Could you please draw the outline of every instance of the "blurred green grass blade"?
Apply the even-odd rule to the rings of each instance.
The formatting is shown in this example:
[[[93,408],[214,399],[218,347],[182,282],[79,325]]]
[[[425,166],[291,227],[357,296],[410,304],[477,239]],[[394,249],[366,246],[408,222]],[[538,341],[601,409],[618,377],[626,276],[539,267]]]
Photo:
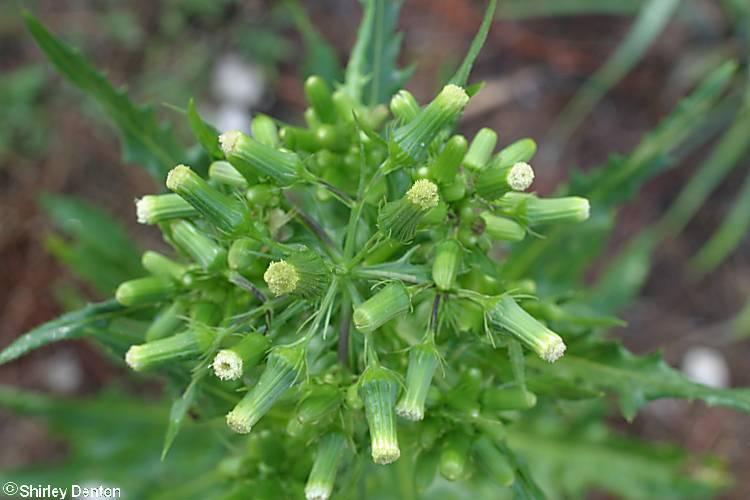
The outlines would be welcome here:
[[[593,14],[600,15],[606,14],[611,15],[635,15],[646,0],[631,0],[627,1],[617,0],[504,0],[500,5],[496,17],[503,19],[517,19],[537,17],[550,17],[574,15],[589,15]]]
[[[401,34],[395,31],[401,4],[401,0],[362,0],[364,10],[355,45],[352,51],[346,71],[345,87],[350,95],[366,105],[374,105],[388,102],[392,95],[402,87],[413,73],[414,67],[398,68],[397,61],[402,39]]]
[[[497,0],[489,0],[483,19],[482,23],[479,28],[461,65],[451,79],[449,83],[465,87],[467,83],[471,70],[475,61],[485,42],[491,27],[497,5]]]
[[[114,300],[91,304],[77,311],[64,314],[56,319],[39,326],[19,337],[0,353],[0,365],[5,364],[18,358],[33,350],[53,342],[81,337],[89,333],[88,326],[104,325],[110,320],[125,313],[127,309]]]
[[[750,175],[745,180],[737,197],[730,211],[718,229],[691,260],[690,265],[695,273],[702,276],[712,271],[730,254],[739,246],[745,236],[750,225]]]
[[[674,236],[683,230],[685,226],[705,203],[711,193],[743,158],[750,148],[750,136],[748,132],[750,128],[750,87],[745,95],[742,107],[731,126],[724,134],[707,159],[701,164],[657,225],[656,231],[663,237]]]
[[[727,61],[705,78],[691,94],[680,102],[669,116],[665,119],[650,133],[646,137],[619,168],[592,185],[588,193],[579,193],[590,197],[593,202],[621,202],[620,192],[627,187],[626,192],[631,195],[635,193],[632,184],[638,186],[654,175],[660,173],[668,163],[664,161],[666,156],[681,146],[681,144],[706,123],[706,117],[715,106],[736,73],[737,65],[735,61]]]
[[[733,335],[738,338],[746,338],[750,337],[750,301],[748,301],[740,312],[733,318],[731,325],[731,330]]]
[[[599,342],[587,345],[572,345],[569,352],[552,366],[544,366],[536,360],[527,360],[537,368],[564,379],[577,380],[585,380],[594,387],[617,395],[621,412],[626,419],[631,421],[641,407],[649,401],[665,398],[675,398],[691,400],[701,400],[710,406],[726,406],[742,412],[750,413],[750,389],[726,389],[709,387],[691,381],[665,363],[659,353],[643,356],[636,356],[616,342]]]
[[[594,73],[562,111],[548,138],[553,152],[562,150],[571,136],[596,105],[638,62],[662,31],[671,18],[681,0],[649,0],[641,9],[625,39],[600,69]]]
[[[303,8],[297,0],[286,0],[285,4],[297,29],[302,36],[306,49],[306,53],[303,65],[303,79],[313,74],[322,77],[332,88],[336,82],[341,82],[343,72],[334,48],[319,32],[311,22]]]
[[[183,157],[183,152],[170,131],[158,123],[152,109],[134,105],[123,91],[116,90],[104,76],[99,72],[75,49],[55,37],[35,18],[28,12],[23,12],[27,28],[51,63],[68,79],[96,101],[117,126],[122,138],[124,160],[147,169],[157,181],[163,181],[167,172]]]
[[[645,229],[631,241],[625,247],[607,266],[591,289],[589,299],[592,307],[603,313],[614,313],[622,309],[633,301],[639,294],[646,282],[651,270],[653,253],[658,240],[651,230]]]
[[[214,160],[221,159],[224,157],[220,147],[218,138],[219,132],[209,124],[205,122],[198,112],[193,97],[188,102],[187,115],[189,123],[195,137],[209,156]]]
[[[140,264],[140,253],[121,224],[101,209],[80,199],[70,196],[43,194],[40,199],[40,203],[52,221],[70,241],[70,243],[56,236],[48,238],[46,243],[50,252],[73,271],[103,294],[111,294],[120,282],[143,275],[144,272]]]

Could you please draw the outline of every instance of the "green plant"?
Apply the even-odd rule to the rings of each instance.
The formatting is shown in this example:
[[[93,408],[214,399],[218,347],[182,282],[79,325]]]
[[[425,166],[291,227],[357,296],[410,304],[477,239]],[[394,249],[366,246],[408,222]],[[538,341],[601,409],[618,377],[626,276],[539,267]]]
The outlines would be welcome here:
[[[251,137],[235,131],[217,135],[189,103],[186,116],[204,153],[191,167],[177,163],[190,157],[150,115],[117,92],[78,55],[27,15],[30,31],[55,64],[110,112],[123,133],[125,148],[173,193],[143,196],[137,203],[138,220],[158,227],[176,254],[143,253],[142,264],[148,275],[123,281],[112,300],[89,306],[32,330],[0,353],[0,365],[52,341],[84,336],[98,340],[136,371],[160,373],[175,397],[169,411],[129,413],[136,404],[114,395],[81,406],[8,390],[0,391],[0,400],[19,412],[47,415],[53,422],[83,414],[142,440],[152,436],[160,415],[168,418],[161,458],[179,474],[158,482],[150,475],[120,476],[99,466],[100,478],[130,482],[142,498],[349,497],[529,498],[577,496],[595,486],[630,498],[701,497],[719,490],[727,481],[720,467],[711,461],[693,460],[673,448],[643,445],[617,436],[603,424],[608,394],[616,397],[623,415],[630,420],[647,401],[668,397],[693,398],[750,412],[750,390],[708,388],[688,381],[656,356],[638,357],[603,336],[606,329],[621,323],[614,315],[643,278],[626,265],[614,267],[587,291],[581,279],[608,237],[617,207],[650,177],[666,168],[669,153],[696,133],[698,118],[717,103],[736,71],[731,62],[717,69],[632,153],[563,186],[559,198],[541,198],[526,192],[533,180],[534,141],[526,138],[494,152],[497,136],[484,128],[471,142],[453,132],[464,107],[482,85],[466,85],[471,68],[489,29],[496,2],[491,1],[478,34],[458,72],[430,103],[422,106],[402,87],[409,73],[395,67],[398,37],[393,33],[399,2],[369,0],[343,82],[335,88],[313,75],[303,85],[309,104],[303,128],[256,115]],[[105,437],[118,463],[147,459],[113,436]],[[197,479],[178,486],[196,467],[181,461],[192,453],[207,459]],[[68,434],[82,442],[85,432],[78,428]]]

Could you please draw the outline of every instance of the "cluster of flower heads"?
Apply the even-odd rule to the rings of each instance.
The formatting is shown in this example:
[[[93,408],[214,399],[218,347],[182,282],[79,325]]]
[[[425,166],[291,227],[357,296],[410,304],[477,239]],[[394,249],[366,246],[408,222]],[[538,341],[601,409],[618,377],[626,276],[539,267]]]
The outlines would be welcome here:
[[[575,197],[546,199],[527,192],[535,179],[530,162],[537,146],[531,139],[521,139],[496,152],[497,134],[482,128],[471,142],[452,132],[470,98],[463,88],[449,84],[425,107],[403,89],[386,106],[364,107],[342,89],[332,91],[320,77],[309,77],[304,86],[310,106],[304,114],[306,127],[288,126],[260,114],[251,122],[252,136],[234,130],[220,135],[217,142],[225,158],[211,163],[206,180],[187,165],[176,166],[167,177],[168,194],[148,195],[136,201],[139,222],[158,225],[177,258],[146,251],[142,262],[150,276],[122,283],[116,299],[126,306],[160,307],[141,344],[130,347],[125,360],[136,371],[167,368],[187,373],[208,365],[216,376],[204,383],[233,404],[224,417],[230,430],[262,441],[269,428],[298,450],[316,449],[302,481],[307,499],[329,499],[338,475],[355,473],[354,461],[369,454],[376,465],[398,461],[403,449],[418,457],[438,454],[434,466],[448,481],[467,478],[476,463],[503,485],[513,481],[513,472],[500,447],[503,411],[528,409],[536,404],[536,395],[514,382],[480,370],[471,358],[520,344],[548,363],[564,356],[564,340],[528,311],[535,285],[529,280],[505,282],[497,271],[504,245],[523,240],[539,226],[584,221],[589,215],[588,200]],[[245,475],[269,474],[267,468],[242,468]]]

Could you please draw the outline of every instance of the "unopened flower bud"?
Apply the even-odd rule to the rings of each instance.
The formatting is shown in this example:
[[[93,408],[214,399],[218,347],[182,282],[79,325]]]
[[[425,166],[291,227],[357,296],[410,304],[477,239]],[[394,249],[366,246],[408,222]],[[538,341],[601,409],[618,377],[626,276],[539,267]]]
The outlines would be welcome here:
[[[131,346],[127,352],[125,358],[126,363],[135,371],[143,371],[165,363],[171,362],[189,357],[197,357],[209,348],[214,337],[214,331],[203,325],[193,325],[190,330],[167,337],[147,342],[143,344]]]
[[[151,274],[179,282],[187,270],[185,266],[176,262],[160,253],[148,250],[144,252],[141,258],[141,265]]]
[[[399,379],[393,372],[377,365],[370,365],[362,375],[359,384],[359,393],[364,403],[366,416],[370,433],[372,459],[377,464],[390,464],[399,458],[400,454],[397,435],[396,422],[394,409],[399,389]]]
[[[240,230],[247,225],[247,216],[245,207],[235,199],[225,195],[211,186],[191,169],[184,165],[178,165],[169,172],[166,183],[167,187],[179,195],[187,201],[203,216],[225,233],[232,234]]]
[[[227,161],[214,161],[209,167],[209,177],[217,183],[241,189],[246,189],[248,185],[248,181]]]
[[[125,306],[133,306],[160,302],[173,296],[176,290],[175,284],[169,280],[155,276],[147,276],[149,277],[140,278],[123,282],[118,287],[115,294],[116,300],[121,304]]]
[[[307,299],[313,299],[323,295],[330,280],[330,271],[318,254],[306,248],[292,253],[283,260],[272,262],[268,267],[263,277],[271,292],[276,296],[291,294]]]
[[[466,477],[469,469],[470,457],[471,440],[469,436],[461,432],[453,432],[444,438],[440,451],[439,468],[440,474],[449,481],[456,481]]]
[[[448,184],[455,181],[461,164],[466,154],[468,147],[467,139],[460,135],[455,135],[447,140],[442,150],[438,155],[433,163],[429,167],[429,173],[436,181],[442,184]]]
[[[277,127],[273,119],[266,115],[260,113],[255,115],[251,121],[251,132],[254,139],[260,143],[274,148],[279,146],[279,140]]]
[[[415,119],[420,110],[420,106],[414,97],[409,91],[402,89],[391,98],[390,105],[390,109],[392,113],[400,122],[405,123]]]
[[[210,271],[215,271],[225,265],[227,251],[214,241],[200,232],[192,223],[182,220],[171,223],[171,236],[177,246],[184,251],[200,265],[204,269]]]
[[[456,119],[461,113],[468,102],[469,97],[461,87],[450,84],[443,88],[436,98],[420,111],[414,119],[397,129],[393,135],[393,144],[397,150],[394,161],[397,164],[409,165],[424,159],[429,145],[442,129]]]
[[[503,148],[492,160],[492,164],[500,167],[509,166],[519,162],[529,162],[533,157],[536,152],[537,148],[535,141],[529,138],[525,138],[517,141]]]
[[[438,206],[440,200],[437,187],[431,180],[421,179],[416,181],[401,199],[387,203],[382,207],[378,216],[378,226],[381,232],[394,240],[404,243],[410,242],[415,236],[417,227],[427,212]]]
[[[400,282],[391,282],[363,303],[356,307],[354,309],[352,318],[355,326],[358,330],[364,333],[370,333],[392,319],[409,310],[411,306],[410,296],[404,285]]]
[[[328,500],[332,493],[337,473],[345,454],[346,448],[346,439],[340,432],[331,432],[320,439],[314,462],[305,487],[305,494],[306,500]]]
[[[253,182],[257,175],[270,177],[281,185],[290,185],[298,181],[304,172],[301,162],[295,153],[283,151],[257,141],[238,131],[231,131],[223,134],[219,137],[220,144],[226,158],[249,182]]]
[[[515,242],[523,240],[526,234],[525,228],[521,225],[513,220],[503,217],[496,216],[489,212],[483,212],[479,215],[484,222],[484,232],[494,240],[505,241],[511,241]]]
[[[463,160],[463,164],[470,169],[475,170],[479,170],[484,168],[488,162],[495,148],[497,141],[497,133],[488,128],[481,128],[473,140]]]
[[[538,321],[521,308],[510,295],[503,295],[497,299],[488,312],[488,321],[491,329],[497,332],[506,330],[527,347],[534,351],[540,358],[551,363],[563,356],[566,348],[564,341],[561,337]]]
[[[262,244],[256,240],[249,238],[239,238],[233,242],[228,251],[227,261],[229,269],[236,271],[244,275],[260,260],[259,253]]]
[[[515,473],[513,467],[503,452],[489,439],[483,436],[478,439],[474,444],[474,450],[477,456],[477,462],[482,467],[492,480],[504,487],[510,486],[515,480]]]
[[[435,284],[438,289],[443,291],[452,290],[461,265],[462,251],[461,245],[454,239],[444,241],[437,245],[433,262],[432,271],[432,277]]]
[[[477,177],[475,181],[475,189],[478,194],[487,200],[493,201],[509,191],[523,191],[529,188],[533,182],[534,178],[534,171],[528,163],[518,162],[513,164],[505,166],[501,166],[494,163],[483,170]]]
[[[406,390],[396,408],[396,413],[403,418],[414,421],[422,420],[424,416],[425,403],[432,380],[439,361],[439,356],[433,341],[414,346],[410,350],[406,381]]]
[[[300,375],[303,368],[305,353],[305,348],[302,344],[274,347],[269,353],[266,367],[258,381],[226,417],[227,425],[235,432],[243,434],[249,433],[254,425],[266,414],[281,396],[293,385]]]
[[[181,301],[175,301],[163,308],[149,326],[145,333],[145,337],[146,341],[151,341],[170,336],[175,333],[183,324],[183,317],[185,308]]]
[[[308,102],[312,107],[317,115],[323,123],[332,124],[336,122],[336,114],[332,98],[331,90],[323,79],[316,75],[309,76],[304,84],[304,91]]]
[[[186,201],[178,195],[169,193],[170,194],[148,195],[136,200],[137,219],[140,224],[155,224],[174,219],[195,217],[199,215],[198,211]]]
[[[484,410],[493,411],[526,410],[535,407],[537,399],[535,394],[519,386],[512,387],[495,387],[487,389],[482,396],[482,406]]]
[[[296,418],[302,425],[308,425],[316,422],[328,415],[340,407],[343,399],[340,391],[336,386],[327,385],[322,385],[314,386],[299,404],[296,414]]]
[[[588,199],[579,197],[539,198],[532,194],[513,193],[506,193],[499,201],[503,211],[520,219],[532,227],[547,224],[581,222],[587,220],[590,214],[590,205]]]
[[[222,380],[236,380],[240,378],[244,372],[258,364],[268,350],[270,342],[266,336],[256,333],[249,333],[241,340],[230,348],[221,350],[216,355],[213,361],[212,365],[215,375]]]

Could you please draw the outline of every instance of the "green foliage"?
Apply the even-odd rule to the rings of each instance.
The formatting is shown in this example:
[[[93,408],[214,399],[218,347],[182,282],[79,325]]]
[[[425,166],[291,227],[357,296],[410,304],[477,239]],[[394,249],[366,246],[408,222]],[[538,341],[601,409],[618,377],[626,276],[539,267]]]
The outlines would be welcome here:
[[[0,75],[0,107],[3,111],[4,118],[0,126],[0,159],[4,158],[14,152],[21,152],[25,154],[36,155],[43,152],[47,131],[41,124],[44,119],[44,114],[37,105],[41,98],[45,82],[45,72],[42,67],[35,65],[29,65]]]
[[[74,84],[94,99],[115,124],[121,135],[125,161],[145,168],[157,179],[163,179],[167,171],[183,157],[182,150],[169,130],[158,123],[152,110],[135,106],[123,91],[116,90],[101,73],[97,72],[76,50],[56,38],[37,21],[30,13],[26,12],[24,16],[27,27],[39,46],[59,71]]]
[[[489,0],[482,23],[462,63],[450,81],[450,83],[465,86],[474,63],[485,42],[490,29],[497,4],[497,0]]]
[[[119,283],[143,274],[139,252],[121,224],[101,209],[75,198],[57,195],[45,194],[40,201],[42,206],[53,222],[67,239],[54,235],[47,238],[46,244],[50,252],[73,271],[78,276],[90,284],[102,295],[112,294]]]

